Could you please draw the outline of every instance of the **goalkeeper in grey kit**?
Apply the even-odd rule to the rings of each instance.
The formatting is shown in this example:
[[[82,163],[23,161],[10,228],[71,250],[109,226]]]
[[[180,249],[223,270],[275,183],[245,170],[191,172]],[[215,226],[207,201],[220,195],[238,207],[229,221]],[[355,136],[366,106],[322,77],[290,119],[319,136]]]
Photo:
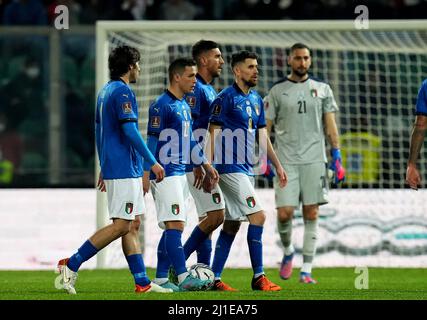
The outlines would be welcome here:
[[[265,99],[267,127],[269,133],[275,127],[275,148],[281,163],[288,175],[288,185],[282,189],[278,187],[277,178],[274,182],[279,234],[284,248],[284,254],[280,269],[280,277],[285,280],[290,279],[292,272],[292,262],[294,255],[294,248],[291,241],[292,229],[292,220],[294,211],[301,201],[304,221],[303,260],[300,276],[300,283],[317,283],[311,276],[313,258],[316,248],[319,206],[328,203],[328,190],[327,161],[325,143],[325,133],[331,148],[332,163],[329,168],[334,171],[335,184],[341,182],[345,179],[345,171],[342,165],[339,138],[335,117],[338,108],[331,89],[327,83],[307,75],[311,64],[310,48],[301,43],[297,43],[292,46],[288,60],[288,64],[291,68],[291,73],[284,79],[273,85]]]

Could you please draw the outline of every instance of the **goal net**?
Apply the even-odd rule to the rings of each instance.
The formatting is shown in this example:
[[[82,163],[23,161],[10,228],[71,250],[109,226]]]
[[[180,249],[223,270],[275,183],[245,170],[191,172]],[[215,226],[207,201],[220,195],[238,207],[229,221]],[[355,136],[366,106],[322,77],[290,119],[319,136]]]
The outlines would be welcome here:
[[[97,22],[97,90],[108,80],[108,53],[113,47],[126,44],[138,48],[141,54],[141,76],[134,88],[140,108],[140,127],[142,134],[146,133],[148,105],[167,87],[167,69],[170,62],[178,57],[191,55],[191,46],[200,39],[215,40],[219,45],[226,63],[220,76],[213,85],[218,91],[233,83],[233,76],[229,63],[232,52],[244,49],[256,52],[259,56],[260,77],[256,90],[264,97],[273,83],[285,77],[290,71],[286,61],[290,46],[297,42],[303,42],[311,48],[312,60],[311,75],[330,83],[340,110],[337,117],[341,141],[344,165],[347,170],[347,178],[343,188],[358,189],[403,189],[411,128],[414,120],[414,106],[419,86],[427,74],[427,33],[424,21],[370,21],[369,30],[356,30],[352,21],[285,21],[255,22],[251,21],[207,22]],[[100,208],[98,212],[99,224],[105,223],[105,205],[101,199],[97,199]],[[260,177],[256,180],[258,187],[272,186],[270,181]],[[427,173],[425,162],[420,162],[422,172]]]

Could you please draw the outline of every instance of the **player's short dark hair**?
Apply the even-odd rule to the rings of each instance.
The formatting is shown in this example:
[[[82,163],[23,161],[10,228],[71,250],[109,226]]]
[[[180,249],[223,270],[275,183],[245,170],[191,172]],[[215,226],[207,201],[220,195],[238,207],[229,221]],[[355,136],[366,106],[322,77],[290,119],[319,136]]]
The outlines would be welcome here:
[[[219,48],[218,42],[217,44],[216,42],[209,40],[202,40],[204,39],[200,40],[192,46],[192,55],[193,59],[197,62],[201,54],[210,50],[214,49]]]
[[[301,49],[307,49],[311,54],[311,51],[309,47],[303,43],[295,43],[290,49],[290,54],[292,54],[294,50]]]
[[[129,71],[129,67],[136,64],[140,59],[140,55],[139,51],[135,48],[127,46],[120,46],[113,49],[110,54],[108,59],[108,63],[110,74],[110,79],[114,80],[118,79]]]
[[[169,65],[168,71],[169,77],[169,81],[172,82],[173,77],[176,73],[182,75],[186,67],[189,66],[189,67],[196,66],[196,62],[193,59],[189,58],[179,58],[175,60]]]
[[[231,66],[232,70],[237,63],[243,62],[247,59],[254,59],[258,60],[259,58],[257,54],[253,52],[250,52],[246,50],[243,50],[236,53],[233,53],[231,59]]]

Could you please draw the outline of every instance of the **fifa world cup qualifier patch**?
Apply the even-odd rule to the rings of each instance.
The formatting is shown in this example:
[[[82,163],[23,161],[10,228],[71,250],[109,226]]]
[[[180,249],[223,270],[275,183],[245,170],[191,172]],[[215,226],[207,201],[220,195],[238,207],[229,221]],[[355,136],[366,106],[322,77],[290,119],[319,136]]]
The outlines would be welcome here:
[[[172,210],[172,214],[177,215],[180,213],[180,209],[179,204],[173,204],[171,208]]]
[[[219,193],[214,193],[213,195],[212,193],[212,198],[214,203],[217,204],[219,204],[221,201],[221,197]]]
[[[128,114],[132,113],[132,107],[131,102],[126,102],[122,104],[122,110],[124,114]]]
[[[150,124],[152,128],[160,128],[161,118],[160,116],[152,116],[151,119]]]
[[[191,108],[194,108],[196,104],[196,100],[197,101],[195,96],[188,96],[187,95],[186,100],[188,104]]]
[[[125,205],[125,211],[127,214],[131,214],[133,211],[133,203],[131,202],[127,202]]]
[[[221,105],[217,104],[215,106],[214,104],[213,111],[213,115],[219,116],[221,113]]]
[[[256,203],[255,199],[253,199],[255,198],[251,196],[251,197],[246,198],[246,200],[248,207],[253,208],[255,207]]]

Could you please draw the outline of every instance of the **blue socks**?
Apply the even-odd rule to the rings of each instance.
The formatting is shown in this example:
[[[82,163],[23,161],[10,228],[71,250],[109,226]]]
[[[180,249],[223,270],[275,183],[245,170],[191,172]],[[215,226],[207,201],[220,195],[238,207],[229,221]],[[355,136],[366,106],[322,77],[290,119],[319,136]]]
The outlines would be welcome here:
[[[198,263],[202,263],[207,265],[210,266],[211,255],[212,249],[212,241],[210,238],[206,238],[199,246],[197,249],[197,261]]]
[[[196,226],[184,245],[184,249],[185,259],[187,260],[190,255],[195,251],[200,248],[201,243],[209,236],[198,227],[200,226]]]
[[[212,269],[216,278],[220,277],[224,268],[225,263],[227,259],[233,242],[236,235],[231,235],[221,230],[220,234],[217,240],[215,251],[214,259],[212,265]]]
[[[168,278],[168,274],[170,263],[171,265],[170,260],[166,250],[165,235],[166,231],[164,231],[158,245],[157,252],[157,259],[156,278],[162,279],[160,278]]]
[[[67,264],[68,268],[75,272],[77,272],[80,267],[82,263],[88,260],[92,257],[97,254],[98,250],[88,239],[78,250],[75,254],[71,256]]]
[[[177,275],[187,272],[186,265],[186,261],[182,244],[181,239],[182,233],[180,230],[172,229],[168,229],[164,231],[165,235],[165,244],[168,257],[175,270]]]
[[[254,274],[258,274],[263,273],[262,247],[262,239],[263,227],[251,224],[248,226],[247,239],[248,244],[252,267],[253,268]]]
[[[140,254],[135,254],[127,256],[126,259],[128,263],[129,267],[130,270],[135,280],[135,284],[137,284],[141,286],[145,286],[149,284],[151,282],[146,273],[146,269],[143,261],[142,254],[138,253]]]

